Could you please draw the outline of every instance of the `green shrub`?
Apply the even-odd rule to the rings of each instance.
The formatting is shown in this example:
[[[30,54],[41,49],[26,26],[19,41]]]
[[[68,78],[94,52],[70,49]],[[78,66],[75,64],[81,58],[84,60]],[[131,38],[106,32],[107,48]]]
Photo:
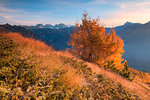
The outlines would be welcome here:
[[[124,64],[124,69],[120,70],[116,68],[114,63],[112,62],[114,61],[108,61],[107,65],[104,66],[104,70],[105,68],[106,70],[114,72],[118,74],[131,81],[134,80],[130,78],[130,73],[129,68],[130,68],[127,63],[126,61]]]
[[[126,61],[124,64],[124,69],[122,69],[121,73],[120,71],[120,75],[121,75],[127,79],[131,81],[134,80],[130,78],[130,74],[131,76],[129,69],[130,68],[127,63]]]

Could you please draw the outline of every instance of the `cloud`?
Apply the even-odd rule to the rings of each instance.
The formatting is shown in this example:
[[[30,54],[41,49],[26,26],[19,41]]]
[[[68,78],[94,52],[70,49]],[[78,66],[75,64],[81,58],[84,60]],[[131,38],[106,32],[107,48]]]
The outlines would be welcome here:
[[[15,12],[17,10],[12,10],[5,8],[1,6],[0,7],[0,11],[7,12]]]
[[[9,19],[12,17],[5,14],[0,14],[0,16],[4,18]]]
[[[38,13],[30,11],[32,12],[29,12],[28,10],[28,12],[21,9],[10,9],[5,7],[1,5],[0,6],[0,24],[11,23],[9,24],[18,25],[31,25],[40,24],[38,23],[46,24],[50,22],[50,24],[54,24],[53,25],[57,23],[73,24],[73,20],[72,17],[70,21],[70,19],[68,20],[60,18],[54,17],[57,16],[61,16],[57,14],[57,15],[50,13],[52,12],[47,12],[47,9],[46,11],[38,12]]]
[[[1,4],[0,5],[0,16],[14,24],[24,24],[33,25],[39,23],[49,23],[54,24],[62,22],[66,24],[74,24],[74,22],[76,21],[76,17],[78,19],[80,19],[82,14],[85,10],[89,13],[89,16],[94,17],[100,16],[100,19],[101,17],[103,23],[107,26],[112,26],[110,27],[117,26],[123,24],[127,21],[135,22],[146,23],[150,18],[150,1],[146,0],[142,1],[144,0],[90,0],[84,1],[86,0],[80,0],[83,2],[79,2],[78,0],[52,0],[46,0],[46,4],[41,7],[38,7],[41,9],[36,9],[37,12],[30,11],[19,9],[14,9],[16,8],[10,9]],[[51,7],[47,7],[49,4],[50,6]],[[32,10],[35,10],[31,8],[29,8]],[[46,7],[42,7],[45,6],[46,6]]]
[[[1,19],[6,20],[4,21],[8,21],[4,23],[10,22],[12,24],[18,24],[16,25],[21,24],[30,24],[31,25],[39,23],[39,21],[32,20],[40,17],[38,16],[36,16],[24,11],[20,9],[14,9],[16,10],[12,9],[9,9],[1,5],[0,6],[0,15]],[[0,22],[5,22],[3,21],[2,21]]]
[[[34,25],[39,23],[41,22],[33,21],[25,21],[12,19],[9,21],[13,21],[11,22],[21,25]]]
[[[94,0],[88,3],[91,5],[95,5],[100,4],[107,4],[109,2],[106,0]]]
[[[148,1],[144,1],[146,2],[127,2],[129,3],[121,2],[115,2],[114,4],[118,5],[119,6],[119,10],[118,8],[117,10],[113,12],[108,14],[107,16],[111,16],[111,18],[102,20],[106,23],[106,26],[112,26],[110,27],[117,26],[123,24],[127,21],[134,22],[144,23],[148,22],[148,21],[150,18],[150,2]]]

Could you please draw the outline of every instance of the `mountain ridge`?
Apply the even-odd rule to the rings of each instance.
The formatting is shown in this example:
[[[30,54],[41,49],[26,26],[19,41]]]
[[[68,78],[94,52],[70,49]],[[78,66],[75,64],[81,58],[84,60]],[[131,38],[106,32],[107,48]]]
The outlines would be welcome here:
[[[34,26],[22,25],[21,26],[26,28],[27,29],[43,29],[47,28],[52,29],[60,29],[73,27],[75,26],[71,25],[66,25],[63,23],[59,23],[61,24],[50,25],[52,24],[44,24],[46,25],[42,24],[38,24]]]

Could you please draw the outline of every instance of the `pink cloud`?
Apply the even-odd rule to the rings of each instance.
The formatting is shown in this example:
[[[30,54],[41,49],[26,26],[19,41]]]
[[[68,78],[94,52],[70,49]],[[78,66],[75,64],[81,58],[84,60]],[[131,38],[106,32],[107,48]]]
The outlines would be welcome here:
[[[141,23],[145,23],[149,21],[150,19],[150,2],[139,2],[137,3],[132,2],[128,3],[116,3],[119,7],[120,5],[120,9],[119,9],[114,12],[108,14],[107,16],[112,16],[112,17],[108,19],[105,19],[103,20],[105,24],[106,22],[106,26],[110,26],[112,27],[124,24],[127,21],[133,22],[137,23],[137,22]]]

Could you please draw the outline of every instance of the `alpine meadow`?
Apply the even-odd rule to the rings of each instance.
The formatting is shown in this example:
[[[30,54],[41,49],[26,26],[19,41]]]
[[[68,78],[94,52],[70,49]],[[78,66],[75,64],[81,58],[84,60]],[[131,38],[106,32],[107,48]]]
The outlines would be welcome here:
[[[1,0],[0,3],[0,100],[150,100],[150,54],[149,50],[150,38],[150,22],[147,21],[150,17],[149,10],[150,2],[146,0],[115,1],[111,0],[47,0],[32,0],[34,1],[26,0]]]

